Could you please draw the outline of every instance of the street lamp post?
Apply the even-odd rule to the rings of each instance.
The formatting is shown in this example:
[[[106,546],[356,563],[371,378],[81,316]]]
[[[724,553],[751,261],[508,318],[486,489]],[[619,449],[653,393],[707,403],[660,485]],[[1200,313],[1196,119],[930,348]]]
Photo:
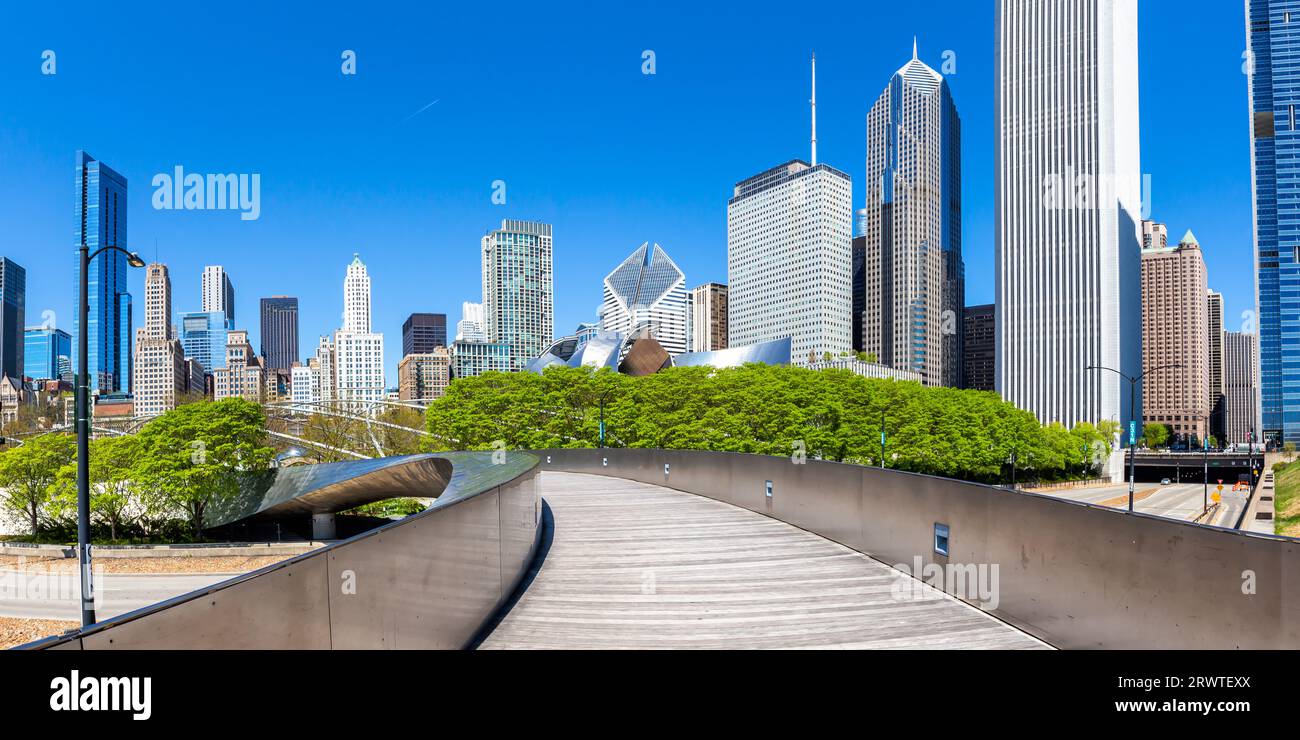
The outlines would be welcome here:
[[[605,446],[605,424],[603,416],[603,412],[606,399],[614,389],[609,387],[602,395],[599,402],[599,447],[603,449]]]
[[[94,598],[90,536],[89,474],[89,454],[88,450],[90,430],[88,354],[88,273],[90,261],[101,253],[107,251],[116,251],[126,255],[130,266],[143,267],[145,263],[137,254],[113,245],[107,245],[90,254],[87,243],[80,244],[79,304],[78,371],[75,391],[77,450],[77,466],[78,556],[80,575],[82,626],[88,626],[96,622]]]
[[[880,465],[882,469],[885,467],[886,445],[886,414],[884,410],[881,411],[881,427],[880,438],[881,450]]]
[[[1110,367],[1091,365],[1084,369],[1089,370],[1106,370],[1114,373],[1130,383],[1130,413],[1129,470],[1128,510],[1131,514],[1134,510],[1135,490],[1135,444],[1137,417],[1136,412],[1136,387],[1149,375],[1160,370],[1182,368],[1182,364],[1172,364],[1149,369],[1136,377],[1132,377],[1120,371]]]

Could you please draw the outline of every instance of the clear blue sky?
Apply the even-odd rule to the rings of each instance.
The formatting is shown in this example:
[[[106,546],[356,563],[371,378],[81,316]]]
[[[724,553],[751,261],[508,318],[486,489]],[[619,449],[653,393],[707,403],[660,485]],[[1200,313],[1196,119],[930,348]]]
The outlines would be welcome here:
[[[661,242],[694,284],[726,278],[726,201],[735,182],[788,159],[808,156],[808,52],[818,56],[819,159],[853,175],[855,203],[862,201],[866,112],[918,38],[922,59],[939,69],[945,49],[956,53],[957,73],[949,77],[963,124],[963,224],[969,304],[993,301],[994,14],[991,0],[909,3],[844,2],[829,15],[830,4],[695,1],[652,3],[404,3],[406,10],[379,3],[132,3],[19,3],[7,8],[0,30],[0,252],[27,267],[29,324],[48,309],[70,330],[74,295],[74,151],[82,147],[130,179],[130,246],[171,267],[175,311],[198,309],[202,265],[223,264],[236,284],[238,324],[257,335],[258,298],[278,293],[300,297],[302,354],[340,323],[343,275],[353,252],[360,252],[373,277],[375,329],[386,333],[388,383],[395,386],[401,322],[413,311],[446,312],[454,323],[462,301],[480,299],[479,238],[504,217],[545,220],[555,225],[556,333],[596,317],[602,277],[643,240]],[[1192,227],[1206,251],[1212,286],[1226,293],[1229,329],[1253,306],[1247,89],[1240,65],[1245,36],[1242,3],[1143,0],[1140,10],[1143,172],[1152,174],[1154,217],[1167,223],[1174,239]],[[261,219],[243,222],[234,212],[152,210],[150,179],[178,165],[190,172],[261,173]],[[342,76],[340,53],[357,53],[357,76]],[[39,73],[45,48],[57,53],[57,75]],[[641,75],[643,49],[657,54],[657,75]],[[507,205],[491,204],[491,183],[507,183]],[[143,271],[133,271],[131,290],[142,307]]]

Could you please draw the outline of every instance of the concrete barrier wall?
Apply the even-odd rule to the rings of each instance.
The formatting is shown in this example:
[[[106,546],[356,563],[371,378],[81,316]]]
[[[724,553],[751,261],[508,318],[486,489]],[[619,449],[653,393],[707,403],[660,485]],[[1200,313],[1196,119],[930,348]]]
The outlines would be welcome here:
[[[446,491],[429,509],[370,532],[105,622],[69,636],[50,638],[25,647],[73,649],[345,649],[357,648],[458,649],[467,646],[502,604],[511,596],[531,564],[540,535],[540,503],[537,459],[524,453],[508,453],[505,464],[492,464],[491,453],[452,453],[456,471]]]
[[[634,449],[599,450],[541,450],[542,469],[607,475],[670,487],[754,510],[826,537],[890,565],[936,564],[940,566],[997,565],[998,604],[990,613],[1060,648],[1177,649],[1300,648],[1300,541],[1198,525],[977,484],[843,464],[728,453]],[[934,524],[949,527],[949,556],[935,554]],[[973,594],[953,594],[975,604]],[[772,497],[766,495],[767,481],[772,481]]]

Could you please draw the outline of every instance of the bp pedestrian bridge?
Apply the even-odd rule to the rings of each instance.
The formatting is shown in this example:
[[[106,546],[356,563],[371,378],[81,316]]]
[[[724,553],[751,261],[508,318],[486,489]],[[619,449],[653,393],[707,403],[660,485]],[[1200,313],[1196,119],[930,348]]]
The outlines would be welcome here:
[[[395,495],[437,498],[426,510],[279,563],[26,647],[50,649],[230,648],[271,649],[484,649],[965,648],[978,649],[1197,648],[1300,648],[1300,581],[1295,540],[1203,525],[995,487],[844,464],[727,453],[638,449],[444,453],[285,468],[271,484],[212,514],[212,526],[310,516],[319,524],[335,512]]]

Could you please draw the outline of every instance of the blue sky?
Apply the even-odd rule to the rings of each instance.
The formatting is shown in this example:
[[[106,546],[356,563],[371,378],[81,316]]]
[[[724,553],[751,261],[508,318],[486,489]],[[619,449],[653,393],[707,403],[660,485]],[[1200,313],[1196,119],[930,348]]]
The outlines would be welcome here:
[[[642,241],[659,241],[695,284],[726,279],[726,201],[735,182],[808,151],[808,53],[818,53],[819,159],[853,175],[855,204],[862,200],[866,112],[919,37],[920,57],[937,69],[949,49],[958,63],[950,82],[963,123],[963,225],[968,304],[993,301],[994,16],[992,0],[883,4],[716,3],[696,2],[406,3],[404,8],[354,3],[134,3],[131,9],[100,3],[22,3],[8,8],[0,34],[0,252],[27,267],[29,324],[51,309],[70,330],[74,295],[73,152],[82,147],[129,178],[131,247],[171,268],[174,310],[198,310],[201,266],[222,263],[236,284],[238,324],[257,335],[258,298],[281,293],[300,297],[302,355],[341,321],[343,272],[355,251],[368,263],[374,287],[374,326],[387,334],[389,383],[395,385],[401,322],[413,311],[446,312],[454,323],[464,300],[480,300],[479,238],[504,217],[544,220],[555,225],[556,333],[596,317],[602,277]],[[1152,175],[1154,218],[1166,222],[1174,239],[1192,227],[1206,251],[1211,286],[1226,293],[1229,329],[1253,306],[1247,90],[1240,63],[1245,37],[1242,3],[1143,0],[1140,11],[1143,171]],[[153,210],[151,178],[178,165],[190,172],[261,173],[261,218],[243,222],[235,211]],[[357,75],[340,74],[344,49],[357,52]],[[42,51],[57,53],[57,75],[41,75]],[[645,48],[656,53],[657,75],[640,73]],[[491,203],[494,180],[506,181],[506,205]],[[134,271],[132,292],[142,304],[143,271]]]

